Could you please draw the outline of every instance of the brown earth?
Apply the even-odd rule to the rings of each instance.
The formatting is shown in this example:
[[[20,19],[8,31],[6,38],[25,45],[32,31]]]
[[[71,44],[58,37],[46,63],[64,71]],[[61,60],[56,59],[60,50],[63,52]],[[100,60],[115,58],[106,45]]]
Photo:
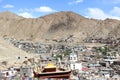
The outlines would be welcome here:
[[[6,66],[2,63],[5,62],[7,63],[6,67],[12,67],[15,63],[19,63],[19,64],[26,60],[30,58],[32,58],[36,55],[30,54],[29,54],[15,47],[11,44],[10,43],[3,40],[3,38],[0,38],[0,67],[1,65],[0,70],[3,65],[4,67]],[[21,59],[18,58],[19,56],[20,58]],[[25,58],[26,57],[28,58]]]
[[[81,42],[84,39],[89,37],[102,38],[112,37],[119,38],[120,36],[120,22],[119,20],[109,19],[103,20],[89,19],[77,14],[73,12],[58,12],[44,16],[37,18],[24,18],[16,15],[10,12],[3,12],[1,13],[0,14],[0,36],[2,36],[6,35],[10,37],[13,37],[19,39],[30,39],[40,41],[40,40],[51,39],[59,39],[69,37],[67,36],[72,35],[76,38]]]

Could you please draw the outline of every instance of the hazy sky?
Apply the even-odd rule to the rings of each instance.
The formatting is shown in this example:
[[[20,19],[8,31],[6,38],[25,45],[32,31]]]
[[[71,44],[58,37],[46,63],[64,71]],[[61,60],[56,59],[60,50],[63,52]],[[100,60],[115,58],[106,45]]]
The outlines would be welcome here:
[[[0,12],[6,11],[10,11],[19,15],[26,17],[38,17],[55,12],[64,11],[72,11],[77,13],[83,16],[90,18],[100,19],[111,18],[120,19],[120,0],[0,0]]]

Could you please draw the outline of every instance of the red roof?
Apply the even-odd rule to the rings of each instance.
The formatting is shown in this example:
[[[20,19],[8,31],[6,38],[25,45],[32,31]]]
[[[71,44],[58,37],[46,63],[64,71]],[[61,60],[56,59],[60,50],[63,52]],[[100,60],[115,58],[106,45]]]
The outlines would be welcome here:
[[[89,69],[85,67],[84,68],[83,66],[82,71],[87,71]]]

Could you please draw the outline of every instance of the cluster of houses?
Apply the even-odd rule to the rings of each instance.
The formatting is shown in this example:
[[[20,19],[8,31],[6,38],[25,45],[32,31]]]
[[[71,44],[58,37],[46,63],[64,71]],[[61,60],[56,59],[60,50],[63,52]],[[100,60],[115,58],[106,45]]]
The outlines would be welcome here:
[[[76,71],[76,75],[75,73],[76,78],[74,79],[78,80],[79,77],[83,79],[84,80],[119,80],[120,78],[120,58],[118,57],[113,56],[109,56],[99,57],[98,59],[97,55],[93,54],[89,54],[89,53],[84,56],[83,57],[85,58],[80,58],[79,60],[79,54],[78,54],[74,52],[75,53],[71,53],[70,56],[70,60],[69,58],[70,62],[70,66],[71,70]]]
[[[44,43],[34,42],[30,41],[18,40],[14,38],[5,38],[5,40],[9,42],[14,45],[14,46],[23,50],[29,53],[35,53],[39,54],[44,53],[51,53],[52,50],[52,53],[58,53],[58,54],[63,52],[64,51],[69,50],[70,51],[74,48],[75,51],[80,52],[87,50],[86,49],[86,47],[85,46],[77,45],[74,46],[61,44],[59,43],[52,43],[54,44],[50,43]]]
[[[107,53],[111,54],[115,52],[117,54],[115,55],[103,55],[104,51],[98,52],[96,51],[100,48],[92,47],[90,47],[77,45],[73,46],[69,45],[53,44],[51,44],[35,43],[28,41],[18,41],[14,39],[10,40],[9,40],[13,45],[27,52],[32,53],[45,53],[40,55],[38,58],[34,58],[39,62],[34,62],[37,63],[37,66],[41,67],[41,68],[45,66],[46,64],[50,62],[54,62],[56,65],[64,68],[68,68],[72,71],[71,78],[71,79],[78,80],[120,80],[120,53],[115,50],[111,50],[108,52]],[[104,50],[107,50],[103,48],[105,47],[104,46],[99,47]],[[27,71],[22,71],[23,73],[21,74],[24,74],[26,72],[30,73]],[[29,68],[33,67],[32,63],[30,66],[29,64]],[[65,54],[63,55],[62,53],[70,53],[66,55]],[[4,71],[0,72],[2,73],[2,74],[7,72]],[[61,57],[59,56],[57,55],[61,55]],[[57,59],[53,58],[56,57]],[[67,51],[69,52],[64,52]],[[40,59],[39,61],[37,60]],[[10,71],[12,70],[7,70]],[[46,55],[47,53],[47,57]],[[27,63],[26,65],[28,65]],[[30,69],[29,71],[31,71]],[[38,65],[39,64],[41,65]]]

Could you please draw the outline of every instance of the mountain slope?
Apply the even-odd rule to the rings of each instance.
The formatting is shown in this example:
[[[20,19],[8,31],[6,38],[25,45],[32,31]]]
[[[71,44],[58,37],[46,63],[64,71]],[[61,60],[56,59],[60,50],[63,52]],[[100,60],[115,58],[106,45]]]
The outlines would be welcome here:
[[[11,44],[5,41],[1,38],[0,39],[0,66],[3,61],[7,61],[8,65],[11,66],[9,65],[13,66],[12,65],[17,62],[21,63],[26,60],[25,57],[30,58],[34,57],[33,56],[32,54],[29,54],[15,47]],[[17,58],[20,57],[20,59]]]
[[[100,38],[115,37],[115,38],[120,37],[120,21],[111,19],[101,20],[89,19],[79,15],[73,12],[56,12],[58,13],[51,14],[41,17],[34,19],[23,18],[18,16],[18,18],[16,18],[16,14],[14,19],[8,18],[4,18],[6,19],[1,18],[1,12],[0,15],[0,36],[2,36],[6,35],[10,37],[13,37],[19,39],[28,39],[37,40],[54,39],[58,39],[65,38],[71,35],[72,35],[78,39],[79,41],[83,41],[83,39],[90,37]],[[14,15],[11,16],[14,17]],[[9,17],[11,17],[10,15]]]
[[[22,17],[8,11],[4,12],[1,12],[0,14],[0,18],[5,19],[20,19],[24,17]]]

